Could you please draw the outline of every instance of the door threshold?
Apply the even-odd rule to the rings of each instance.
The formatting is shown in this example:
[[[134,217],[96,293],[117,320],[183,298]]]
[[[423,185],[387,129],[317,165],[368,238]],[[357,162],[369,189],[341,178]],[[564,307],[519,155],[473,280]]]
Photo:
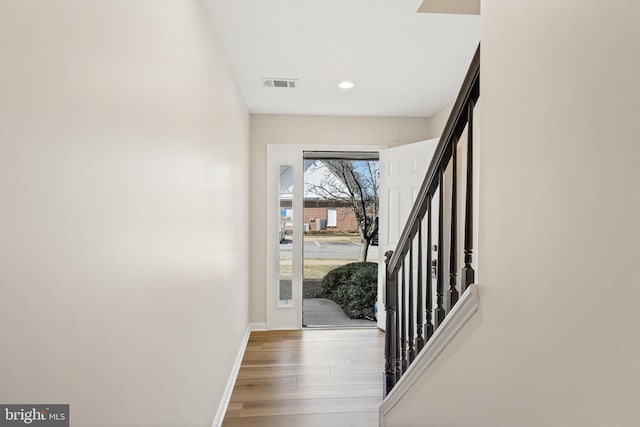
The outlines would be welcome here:
[[[372,325],[344,325],[346,326],[338,325],[303,325],[302,328],[303,330],[308,329],[314,329],[319,330],[317,329],[333,330],[356,329],[373,329],[378,327],[375,323]]]

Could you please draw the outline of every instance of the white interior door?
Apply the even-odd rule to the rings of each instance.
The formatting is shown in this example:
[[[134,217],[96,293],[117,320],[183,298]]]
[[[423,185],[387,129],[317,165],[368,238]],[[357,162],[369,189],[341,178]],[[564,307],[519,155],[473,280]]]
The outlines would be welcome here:
[[[416,197],[424,179],[439,139],[433,139],[383,150],[380,151],[380,179],[379,248],[378,290],[378,302],[377,323],[378,327],[384,330],[386,319],[384,308],[384,298],[385,252],[395,249]]]

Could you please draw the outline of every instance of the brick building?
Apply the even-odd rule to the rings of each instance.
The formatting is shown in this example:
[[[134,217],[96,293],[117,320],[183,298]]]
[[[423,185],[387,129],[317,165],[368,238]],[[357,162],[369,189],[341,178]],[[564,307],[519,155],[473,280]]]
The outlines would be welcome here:
[[[358,232],[357,220],[354,213],[347,202],[332,200],[305,199],[304,206],[304,223],[305,231],[314,232]],[[287,231],[291,229],[290,217],[291,205],[291,200],[281,200],[280,203],[282,221]]]
[[[305,187],[304,196],[304,223],[305,231],[312,232],[358,232],[357,220],[349,202],[320,195],[313,189],[328,183],[339,191],[345,192],[344,185],[332,175],[320,161],[306,161],[304,176]],[[291,226],[292,206],[291,202],[292,174],[288,167],[282,167],[280,179],[280,198],[281,220],[286,230],[290,230]]]
[[[345,202],[328,200],[305,200],[304,207],[304,217],[305,231],[307,228],[307,224],[310,231],[317,231],[321,230],[329,232],[357,232],[357,221],[354,213],[350,206]]]

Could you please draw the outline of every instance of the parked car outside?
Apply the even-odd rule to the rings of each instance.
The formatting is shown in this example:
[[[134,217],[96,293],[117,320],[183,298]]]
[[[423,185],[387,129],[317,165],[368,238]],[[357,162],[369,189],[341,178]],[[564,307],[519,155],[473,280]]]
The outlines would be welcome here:
[[[375,218],[376,233],[373,237],[370,243],[373,246],[378,246],[379,240],[379,238],[378,217]]]

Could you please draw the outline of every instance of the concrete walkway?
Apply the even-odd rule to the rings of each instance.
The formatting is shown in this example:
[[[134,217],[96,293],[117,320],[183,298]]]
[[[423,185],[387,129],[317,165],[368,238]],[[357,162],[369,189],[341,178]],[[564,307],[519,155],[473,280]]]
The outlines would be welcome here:
[[[376,326],[376,322],[364,319],[350,319],[344,312],[338,304],[331,300],[323,298],[305,298],[303,301],[303,326],[333,326],[360,327],[367,326],[372,327]]]

